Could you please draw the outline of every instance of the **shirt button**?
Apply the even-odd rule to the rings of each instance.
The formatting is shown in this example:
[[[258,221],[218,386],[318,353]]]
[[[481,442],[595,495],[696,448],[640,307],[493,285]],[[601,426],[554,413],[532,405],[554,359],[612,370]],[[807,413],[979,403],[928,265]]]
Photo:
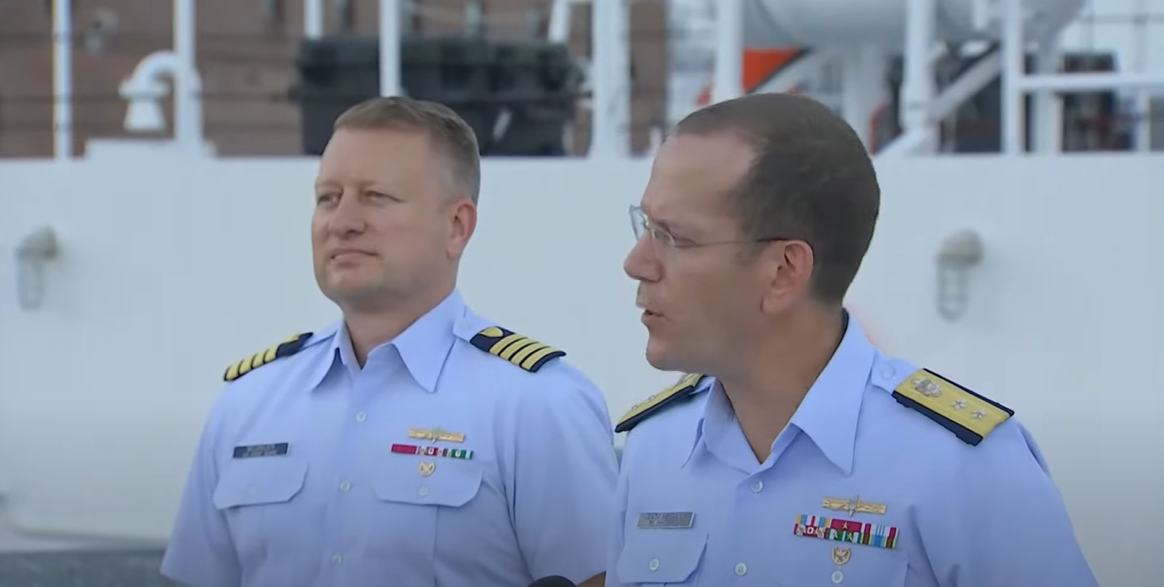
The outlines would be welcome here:
[[[648,566],[649,570],[654,571],[658,569],[660,564],[658,559],[653,559],[649,562]]]
[[[335,564],[342,564],[343,560],[343,556],[339,554],[335,554],[331,557],[331,561]]]
[[[744,576],[747,572],[747,566],[743,563],[738,563],[735,567],[735,573],[739,576]]]
[[[421,496],[425,496],[427,495],[429,491],[427,487],[420,487],[418,493]]]
[[[355,417],[356,421],[359,422],[363,422],[367,419],[367,415],[365,412],[361,411],[361,412],[357,413]]]
[[[340,483],[339,487],[342,491],[346,492],[350,490],[351,488],[351,483],[347,481],[344,481]]]
[[[763,487],[763,482],[759,480],[756,480],[751,487],[754,492],[758,493],[762,491]]]

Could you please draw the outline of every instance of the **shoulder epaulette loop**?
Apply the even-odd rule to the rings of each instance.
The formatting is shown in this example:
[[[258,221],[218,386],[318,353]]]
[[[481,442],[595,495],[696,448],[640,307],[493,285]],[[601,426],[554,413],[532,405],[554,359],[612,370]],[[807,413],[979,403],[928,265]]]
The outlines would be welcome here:
[[[492,326],[484,329],[472,337],[470,344],[483,351],[506,360],[529,372],[536,372],[552,360],[565,356],[565,352],[500,327]]]
[[[1001,424],[1014,415],[1014,411],[968,389],[929,370],[919,369],[897,387],[892,394],[899,403],[920,412],[949,430],[966,443],[976,446]]]
[[[297,334],[274,346],[231,364],[225,371],[223,379],[227,382],[233,381],[254,370],[275,360],[293,355],[300,351],[313,333],[309,332]]]
[[[675,384],[656,394],[649,397],[644,401],[634,406],[619,420],[614,429],[616,433],[627,432],[640,423],[678,400],[689,397],[699,390],[700,384],[706,376],[702,374],[690,374],[684,376]]]

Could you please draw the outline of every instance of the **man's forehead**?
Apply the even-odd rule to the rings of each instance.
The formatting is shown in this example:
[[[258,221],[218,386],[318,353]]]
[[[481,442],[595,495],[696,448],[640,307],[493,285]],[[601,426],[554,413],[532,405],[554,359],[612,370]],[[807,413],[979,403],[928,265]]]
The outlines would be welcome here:
[[[428,149],[428,137],[423,133],[407,129],[400,130],[393,128],[342,128],[335,133],[320,158],[317,174],[317,182],[354,184],[359,183],[367,184],[404,181],[417,176],[436,173],[434,157]]]
[[[656,166],[668,171],[692,175],[739,178],[749,168],[756,153],[754,148],[737,133],[725,131],[711,134],[678,134],[669,138],[661,145],[656,157]]]
[[[741,181],[750,167],[754,152],[751,146],[729,133],[711,135],[674,135],[661,146],[652,169],[650,181],[641,203],[644,213],[658,223],[689,222],[703,218],[712,213],[725,211],[724,203],[728,193]]]
[[[316,176],[315,187],[328,187],[347,186],[360,189],[365,189],[384,182],[376,179],[359,176],[333,173],[329,174],[322,173]]]

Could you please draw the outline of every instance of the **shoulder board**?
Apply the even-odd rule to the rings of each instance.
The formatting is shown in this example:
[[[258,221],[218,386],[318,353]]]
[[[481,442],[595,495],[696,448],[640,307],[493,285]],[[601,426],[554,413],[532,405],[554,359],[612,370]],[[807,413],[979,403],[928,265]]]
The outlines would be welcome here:
[[[537,372],[546,364],[553,360],[566,355],[565,352],[500,327],[492,326],[484,329],[472,337],[470,343],[478,349],[506,360],[529,372]]]
[[[313,333],[308,332],[295,335],[276,345],[233,363],[226,369],[223,379],[227,382],[233,381],[254,370],[275,360],[293,355],[300,351]]]
[[[998,426],[1014,415],[1014,411],[1002,405],[965,388],[929,370],[920,369],[899,385],[892,393],[897,402],[920,412],[949,430],[966,443],[976,446]]]
[[[700,384],[706,376],[701,374],[690,374],[684,376],[675,384],[656,394],[649,397],[644,401],[632,407],[618,422],[615,427],[615,433],[627,432],[640,423],[678,400],[691,396],[698,390]]]

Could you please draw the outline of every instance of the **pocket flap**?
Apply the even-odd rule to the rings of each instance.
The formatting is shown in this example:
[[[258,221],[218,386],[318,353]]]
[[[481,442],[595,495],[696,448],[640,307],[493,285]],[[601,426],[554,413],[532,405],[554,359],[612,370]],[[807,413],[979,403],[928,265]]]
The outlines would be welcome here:
[[[626,584],[655,583],[682,583],[687,581],[698,568],[701,562],[708,535],[701,533],[695,533],[689,530],[636,530],[628,537],[617,563],[618,582]]]
[[[227,509],[233,507],[287,502],[300,492],[304,485],[309,463],[304,459],[279,456],[258,458],[231,460],[223,470],[213,493],[213,504],[219,509]]]
[[[420,505],[431,505],[451,507],[460,507],[474,498],[479,491],[484,472],[476,463],[451,459],[432,461],[425,461],[406,459],[392,459],[377,475],[373,483],[373,491],[376,497],[384,501]]]

